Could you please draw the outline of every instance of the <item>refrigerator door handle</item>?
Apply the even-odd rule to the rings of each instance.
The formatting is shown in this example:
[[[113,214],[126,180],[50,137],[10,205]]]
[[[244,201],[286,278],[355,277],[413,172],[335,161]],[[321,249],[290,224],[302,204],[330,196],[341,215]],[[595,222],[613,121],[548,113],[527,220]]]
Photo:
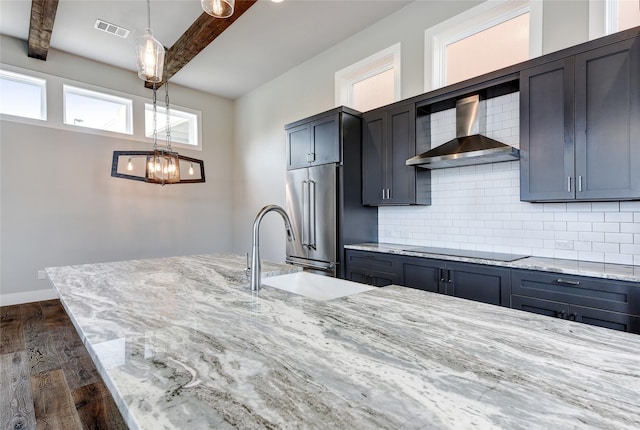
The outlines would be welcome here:
[[[315,250],[317,249],[316,234],[316,182],[310,179],[309,184],[309,248]]]
[[[302,245],[305,249],[309,244],[308,235],[308,222],[309,212],[308,214],[309,206],[309,189],[308,185],[310,184],[305,179],[302,183],[303,206],[302,223]]]

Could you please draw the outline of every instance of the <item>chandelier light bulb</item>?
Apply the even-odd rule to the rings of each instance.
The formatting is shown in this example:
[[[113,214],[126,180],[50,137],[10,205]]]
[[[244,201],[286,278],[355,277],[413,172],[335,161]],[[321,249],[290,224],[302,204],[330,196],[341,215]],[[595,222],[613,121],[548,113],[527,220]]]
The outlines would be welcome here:
[[[216,18],[226,18],[230,17],[233,13],[235,0],[201,0],[201,4],[204,11],[208,14]]]

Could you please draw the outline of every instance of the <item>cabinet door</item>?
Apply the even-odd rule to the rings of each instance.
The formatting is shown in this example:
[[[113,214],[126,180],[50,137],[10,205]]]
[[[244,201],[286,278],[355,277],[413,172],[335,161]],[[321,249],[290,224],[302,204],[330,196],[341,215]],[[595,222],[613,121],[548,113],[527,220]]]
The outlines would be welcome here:
[[[439,293],[445,292],[443,283],[445,279],[442,279],[445,267],[445,263],[443,261],[420,258],[414,258],[408,257],[403,260],[402,271],[403,269],[403,285],[412,288]]]
[[[482,302],[485,303],[510,307],[511,287],[510,269],[466,263],[448,263],[446,269],[446,293],[453,296]]]
[[[573,126],[574,116],[573,59],[569,58],[526,70],[520,73],[520,157],[521,185],[520,200],[525,201],[562,201],[571,200],[575,197],[574,170],[574,131]]]
[[[295,169],[308,166],[309,162],[312,134],[311,135],[312,129],[310,122],[287,130],[287,169]]]
[[[415,104],[410,104],[390,109],[387,114],[388,128],[387,132],[386,163],[385,167],[387,195],[384,204],[416,204],[416,188],[415,167],[405,165],[406,160],[416,155],[415,150]]]
[[[607,328],[622,331],[634,333],[640,333],[640,317],[626,314],[606,311],[598,309],[570,305],[569,310],[568,319],[583,323]]]
[[[575,57],[576,157],[577,198],[587,200],[606,200],[640,198],[640,39],[631,39],[580,54]]]
[[[347,250],[346,255],[346,267],[347,279],[380,287],[392,284],[402,285],[402,276],[400,268],[400,260],[398,256],[390,255],[381,253],[352,250]]]
[[[516,295],[513,295],[511,299],[511,308],[552,317],[565,319],[569,313],[569,306],[565,303],[558,302],[534,298]]]
[[[512,285],[512,293],[516,295],[525,296],[566,303],[572,305],[634,315],[640,315],[640,284],[632,282],[602,279],[553,273],[514,269],[511,273]]]
[[[339,114],[336,114],[317,120],[312,123],[312,134],[310,156],[311,165],[316,165],[340,162],[339,120]]]
[[[369,284],[369,275],[367,269],[356,268],[347,266],[345,273],[345,279],[356,282],[365,284]]]
[[[363,132],[362,136],[363,142],[362,164],[363,176],[363,204],[375,206],[384,202],[386,184],[385,181],[384,167],[386,152],[385,139],[386,131],[386,113],[378,111],[372,114],[365,114],[363,117]]]

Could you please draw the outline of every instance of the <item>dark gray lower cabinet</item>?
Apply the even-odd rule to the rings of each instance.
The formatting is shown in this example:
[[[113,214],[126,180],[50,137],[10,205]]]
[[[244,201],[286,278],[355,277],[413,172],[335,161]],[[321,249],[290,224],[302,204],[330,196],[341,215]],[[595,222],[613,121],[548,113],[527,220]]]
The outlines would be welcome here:
[[[346,255],[347,265],[346,269],[347,279],[376,286],[382,286],[394,284],[427,291],[451,295],[457,297],[508,307],[510,302],[510,282],[509,269],[469,263],[448,262],[440,260],[386,254],[374,252],[347,250]]]
[[[632,282],[618,281],[552,273],[513,269],[512,274],[512,308],[540,314],[628,332],[640,333],[640,286]]]
[[[400,259],[396,256],[387,254],[354,250],[346,250],[345,255],[345,262],[346,266],[345,271],[345,279],[379,287],[394,284],[401,285],[402,282],[399,270],[400,264]]]
[[[556,318],[560,318],[617,330],[640,334],[640,283],[520,269],[513,269],[477,264],[346,249],[346,279],[376,286],[383,286],[393,284],[512,308]]]
[[[409,287],[440,293],[491,304],[509,307],[510,303],[510,269],[470,263],[451,262],[440,260],[412,257],[404,257],[402,264],[403,278],[403,285]]]

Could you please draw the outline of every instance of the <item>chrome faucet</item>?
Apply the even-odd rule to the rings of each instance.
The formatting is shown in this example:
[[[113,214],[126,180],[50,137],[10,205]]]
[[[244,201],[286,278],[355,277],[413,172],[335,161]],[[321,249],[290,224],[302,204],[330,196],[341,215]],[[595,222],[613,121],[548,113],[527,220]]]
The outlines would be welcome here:
[[[262,218],[269,212],[274,211],[280,214],[284,221],[288,240],[291,241],[295,240],[291,222],[289,217],[282,207],[275,205],[269,205],[262,208],[257,214],[253,224],[252,256],[251,259],[251,268],[249,269],[251,273],[250,284],[251,291],[258,291],[261,284],[261,263],[259,251],[259,231]]]

